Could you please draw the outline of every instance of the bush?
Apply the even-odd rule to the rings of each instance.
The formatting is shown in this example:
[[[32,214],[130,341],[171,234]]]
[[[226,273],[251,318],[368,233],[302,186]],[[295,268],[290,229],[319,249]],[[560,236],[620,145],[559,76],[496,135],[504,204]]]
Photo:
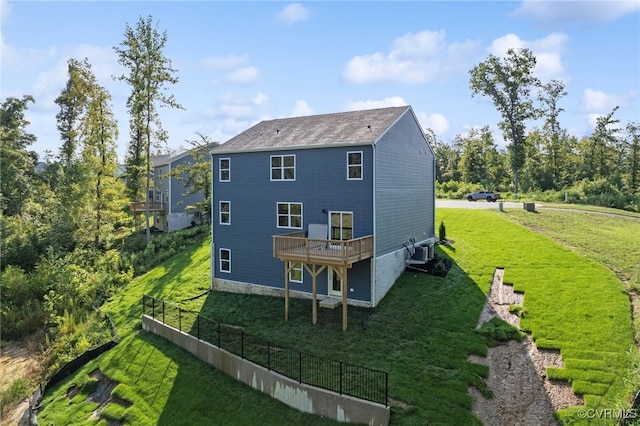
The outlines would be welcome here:
[[[445,225],[443,221],[441,221],[439,227],[438,233],[438,237],[440,241],[445,241],[446,239],[446,229]]]

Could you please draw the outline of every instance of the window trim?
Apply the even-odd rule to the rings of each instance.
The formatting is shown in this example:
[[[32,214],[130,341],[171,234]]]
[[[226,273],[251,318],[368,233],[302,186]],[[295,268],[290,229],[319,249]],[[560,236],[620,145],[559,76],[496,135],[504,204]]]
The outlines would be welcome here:
[[[338,239],[333,237],[333,228],[331,219],[333,214],[340,214],[340,225],[339,229],[340,233],[340,237],[339,240],[344,241],[348,241],[349,239],[344,239],[344,229],[350,229],[351,233],[351,237],[350,239],[354,239],[354,211],[346,211],[336,210],[334,211],[328,211],[328,217],[329,235],[331,239]],[[351,228],[345,228],[343,225],[343,215],[351,215]]]
[[[231,225],[231,202],[222,200],[220,201],[219,202],[219,224],[222,225]],[[228,212],[224,213],[228,215],[228,222],[223,222],[222,217],[223,217],[222,204],[227,202],[228,206]]]
[[[223,273],[231,273],[231,249],[224,248],[220,248],[219,251],[219,271]],[[227,259],[223,259],[222,255],[223,251],[228,253],[228,261]],[[228,269],[224,269],[223,266],[223,262],[229,263],[228,264]]]
[[[304,229],[304,217],[303,202],[276,202],[276,224],[277,228],[284,229]],[[298,227],[291,226],[292,223],[291,218],[292,217],[291,210],[291,205],[295,205],[300,205],[300,226]],[[287,212],[288,224],[289,226],[280,226],[280,219],[281,215],[279,210],[279,206],[285,203],[288,207],[288,214]]]
[[[298,267],[294,266],[289,273],[289,281],[293,283],[304,283],[304,265],[301,261],[295,264],[300,266]],[[292,278],[292,273],[295,269],[300,271],[300,280],[296,280]]]
[[[231,161],[230,157],[225,157],[223,158],[219,158],[219,182],[230,182],[231,180]],[[223,159],[224,160],[228,160],[228,167],[223,169],[222,164]],[[228,178],[223,180],[222,176],[223,171],[227,171],[228,173]]]
[[[296,154],[283,154],[279,155],[270,155],[270,181],[296,181]],[[284,157],[293,157],[293,178],[289,179],[285,179],[285,169],[291,169],[291,167],[284,167]],[[273,163],[273,158],[280,158],[281,162],[280,166],[274,169]],[[277,179],[273,177],[273,170],[280,170],[281,174],[281,178]]]
[[[364,169],[363,166],[364,159],[363,158],[363,151],[349,151],[348,150],[346,159],[347,173],[347,180],[363,180]],[[356,164],[354,165],[350,164],[349,159],[350,161],[350,154],[360,154],[360,164]],[[353,167],[359,167],[360,171],[360,177],[354,178],[350,177],[350,169]]]

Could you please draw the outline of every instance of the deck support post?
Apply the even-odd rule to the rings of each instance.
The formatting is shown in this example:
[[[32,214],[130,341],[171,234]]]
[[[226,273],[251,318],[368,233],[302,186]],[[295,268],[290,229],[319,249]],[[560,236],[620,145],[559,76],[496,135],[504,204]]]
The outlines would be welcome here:
[[[347,266],[341,266],[340,269],[342,277],[342,306],[343,310],[342,314],[343,318],[343,331],[347,331],[347,274]]]
[[[291,262],[287,261],[286,263],[285,261],[285,321],[288,321],[289,309],[289,270],[290,272],[289,266]]]

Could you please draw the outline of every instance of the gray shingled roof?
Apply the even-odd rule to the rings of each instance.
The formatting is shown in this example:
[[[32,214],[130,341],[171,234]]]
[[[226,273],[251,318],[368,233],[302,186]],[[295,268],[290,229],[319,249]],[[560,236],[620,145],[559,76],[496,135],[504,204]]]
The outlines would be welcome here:
[[[213,149],[213,153],[228,153],[235,152],[318,147],[333,145],[364,145],[373,143],[405,112],[411,108],[409,106],[376,109],[288,118],[263,121],[218,146]]]

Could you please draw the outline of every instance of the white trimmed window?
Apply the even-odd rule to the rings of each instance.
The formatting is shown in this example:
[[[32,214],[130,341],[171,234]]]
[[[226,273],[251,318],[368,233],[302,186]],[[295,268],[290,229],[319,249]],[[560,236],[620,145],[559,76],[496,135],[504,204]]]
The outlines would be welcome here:
[[[303,225],[303,216],[302,203],[277,202],[277,228],[289,228],[302,229]]]
[[[289,273],[289,280],[290,282],[303,283],[303,264],[301,263],[297,263]]]
[[[220,272],[230,273],[231,271],[231,250],[222,248],[219,251],[219,268]]]
[[[362,180],[363,170],[362,155],[362,151],[354,151],[350,152],[347,152],[347,180]]]
[[[270,157],[271,165],[271,180],[274,181],[295,180],[295,155],[274,155]]]
[[[230,158],[220,158],[219,161],[219,181],[224,182],[229,182],[230,180]]]
[[[231,202],[227,201],[220,201],[219,204],[219,223],[222,225],[230,225],[231,223]]]

